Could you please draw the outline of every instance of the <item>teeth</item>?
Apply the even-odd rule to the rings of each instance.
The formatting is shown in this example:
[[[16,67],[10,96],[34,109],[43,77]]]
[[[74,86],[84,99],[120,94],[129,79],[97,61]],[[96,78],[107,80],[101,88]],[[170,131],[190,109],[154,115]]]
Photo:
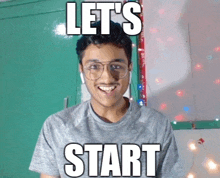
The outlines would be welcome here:
[[[104,91],[108,93],[112,91],[112,90],[116,88],[115,86],[109,87],[102,87],[100,86],[99,88]]]

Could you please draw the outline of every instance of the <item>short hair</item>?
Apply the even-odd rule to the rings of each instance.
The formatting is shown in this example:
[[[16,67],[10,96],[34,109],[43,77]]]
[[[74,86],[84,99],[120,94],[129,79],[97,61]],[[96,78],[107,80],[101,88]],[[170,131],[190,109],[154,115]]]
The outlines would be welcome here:
[[[97,31],[97,34],[91,35],[82,35],[82,36],[77,42],[76,51],[79,58],[79,61],[81,65],[84,51],[90,44],[98,45],[107,44],[112,44],[117,47],[122,48],[123,48],[128,59],[128,63],[130,64],[131,63],[132,49],[132,42],[130,38],[123,30],[120,24],[112,21],[110,21],[110,34],[106,35],[105,34],[101,34],[101,21],[97,21],[90,26],[92,27],[96,27]]]

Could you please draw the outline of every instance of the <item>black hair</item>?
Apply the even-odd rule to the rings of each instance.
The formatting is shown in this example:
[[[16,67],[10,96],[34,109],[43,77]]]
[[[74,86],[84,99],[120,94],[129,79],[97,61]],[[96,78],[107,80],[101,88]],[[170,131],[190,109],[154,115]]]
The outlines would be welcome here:
[[[95,27],[97,30],[97,34],[93,35],[82,35],[82,36],[77,42],[76,51],[79,58],[79,61],[81,65],[82,63],[82,59],[84,50],[91,44],[97,45],[106,44],[112,44],[120,48],[123,48],[128,59],[129,64],[131,63],[132,47],[132,42],[130,38],[123,30],[120,24],[112,21],[110,21],[110,33],[109,35],[105,35],[101,34],[101,21],[97,21],[91,25],[91,27]]]

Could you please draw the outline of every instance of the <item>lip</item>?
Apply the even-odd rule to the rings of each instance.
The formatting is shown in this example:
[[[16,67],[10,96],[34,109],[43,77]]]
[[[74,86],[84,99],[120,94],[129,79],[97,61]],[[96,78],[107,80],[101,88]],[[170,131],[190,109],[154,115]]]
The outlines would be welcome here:
[[[113,96],[118,86],[114,86],[115,88],[109,93],[106,92],[100,89],[99,86],[97,88],[100,92],[106,96],[111,97],[109,96]],[[109,86],[105,86],[106,87],[111,87]],[[104,87],[104,86],[103,86],[103,87]]]

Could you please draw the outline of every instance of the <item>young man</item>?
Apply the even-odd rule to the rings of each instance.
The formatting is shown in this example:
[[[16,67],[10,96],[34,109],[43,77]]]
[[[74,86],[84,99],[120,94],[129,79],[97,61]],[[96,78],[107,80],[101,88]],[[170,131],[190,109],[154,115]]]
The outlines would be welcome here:
[[[128,99],[123,96],[127,89],[131,78],[132,64],[131,60],[132,44],[130,39],[123,31],[120,24],[110,21],[110,35],[101,35],[101,26],[99,21],[91,26],[97,28],[97,35],[84,35],[77,43],[77,51],[80,61],[79,67],[82,79],[91,95],[91,99],[76,106],[71,107],[50,116],[45,122],[41,131],[29,169],[41,173],[41,178],[63,177],[72,177],[67,173],[67,169],[66,165],[73,165],[72,171],[77,170],[80,166],[72,164],[79,159],[75,157],[68,158],[65,152],[65,148],[72,143],[80,144],[82,147],[86,144],[107,144],[114,144],[118,147],[119,153],[120,166],[123,167],[121,157],[123,144],[138,145],[141,151],[141,146],[148,143],[153,144],[160,143],[160,152],[156,152],[156,177],[163,178],[179,177],[177,173],[173,173],[173,171],[178,159],[178,152],[170,121],[160,113],[147,107],[141,107],[135,102]],[[80,177],[88,177],[91,175],[110,177],[116,175],[115,170],[108,171],[107,176],[104,168],[103,157],[105,145],[102,148],[99,152],[97,161],[98,166],[97,170],[89,170],[89,167],[96,162],[90,163],[89,156],[85,149],[84,154],[77,154],[76,150],[71,152],[73,156],[74,152],[83,162],[84,170]],[[142,153],[139,159],[141,167],[136,166],[139,164],[134,163],[136,167],[131,166],[131,170],[123,170],[119,173],[117,171],[117,176],[120,177],[127,171],[127,177],[131,177],[136,174],[140,170],[140,177],[146,177],[146,161],[146,154]],[[109,164],[115,164],[115,158],[112,157]],[[135,153],[130,153],[131,158]]]

